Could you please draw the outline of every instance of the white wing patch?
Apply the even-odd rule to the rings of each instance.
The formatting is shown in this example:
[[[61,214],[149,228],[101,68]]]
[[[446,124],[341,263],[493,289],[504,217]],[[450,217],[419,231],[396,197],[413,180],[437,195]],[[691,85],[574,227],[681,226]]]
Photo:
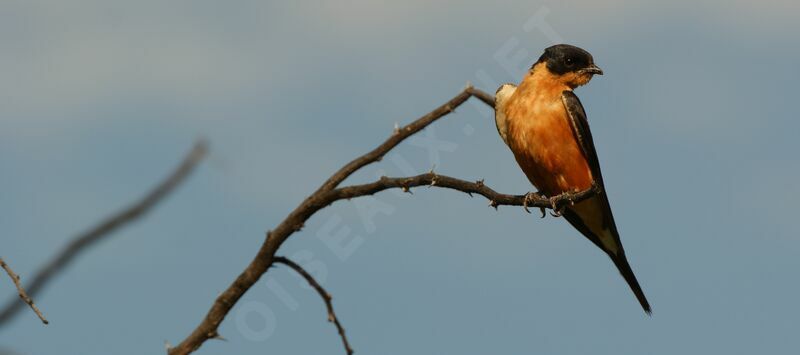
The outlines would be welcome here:
[[[495,119],[497,130],[504,142],[508,145],[507,136],[507,120],[504,112],[505,104],[515,91],[517,87],[512,84],[503,84],[497,91],[495,95]]]

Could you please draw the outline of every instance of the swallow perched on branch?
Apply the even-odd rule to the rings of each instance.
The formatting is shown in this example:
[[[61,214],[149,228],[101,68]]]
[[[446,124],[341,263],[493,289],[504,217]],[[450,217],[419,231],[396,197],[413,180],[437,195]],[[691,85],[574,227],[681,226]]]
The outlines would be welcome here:
[[[603,183],[600,166],[583,106],[572,90],[588,83],[594,75],[603,75],[602,70],[594,64],[593,57],[587,51],[571,45],[560,44],[547,48],[544,53],[526,74],[519,86],[504,83],[496,93],[496,124],[499,134],[512,151],[517,162],[532,184],[538,188],[540,193],[551,197],[566,193],[587,190],[595,183],[603,190],[595,196],[566,207],[560,213],[570,224],[601,249],[610,257],[632,290],[646,313],[651,314],[651,308],[626,258],[615,223]]]

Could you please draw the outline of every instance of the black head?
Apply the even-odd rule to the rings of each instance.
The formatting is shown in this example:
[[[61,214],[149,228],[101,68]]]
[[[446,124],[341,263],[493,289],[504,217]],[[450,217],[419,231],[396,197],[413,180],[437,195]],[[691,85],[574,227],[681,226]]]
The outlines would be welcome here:
[[[555,74],[560,75],[572,72],[578,72],[588,74],[594,74],[603,75],[602,70],[594,64],[592,55],[583,49],[573,46],[565,44],[559,44],[547,48],[536,63],[545,63],[549,71]]]

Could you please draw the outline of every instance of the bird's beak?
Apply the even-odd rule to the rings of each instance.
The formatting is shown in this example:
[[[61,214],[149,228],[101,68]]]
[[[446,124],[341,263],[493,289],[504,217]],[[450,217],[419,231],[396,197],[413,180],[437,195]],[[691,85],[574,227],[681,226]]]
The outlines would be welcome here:
[[[590,66],[584,69],[585,74],[586,73],[599,75],[603,75],[603,71],[599,67],[594,64],[591,64]]]

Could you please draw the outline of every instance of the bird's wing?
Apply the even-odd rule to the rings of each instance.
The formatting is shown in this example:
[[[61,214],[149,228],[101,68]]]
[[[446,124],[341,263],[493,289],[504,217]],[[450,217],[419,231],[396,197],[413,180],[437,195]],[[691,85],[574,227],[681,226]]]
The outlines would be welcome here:
[[[600,166],[585,111],[578,97],[571,91],[563,91],[562,100],[565,107],[574,138],[578,143],[590,169],[595,182],[601,186],[602,190],[599,195],[577,204],[567,210],[566,219],[581,232],[606,252],[612,254],[617,254],[621,252],[622,248],[602,179]]]
[[[504,108],[509,99],[516,90],[516,85],[506,83],[499,87],[495,95],[495,121],[497,130],[504,142],[508,145],[507,134],[507,120]]]
[[[591,241],[607,253],[633,291],[644,310],[649,314],[650,306],[626,258],[605,190],[602,178],[600,166],[585,111],[578,97],[571,91],[563,91],[562,100],[568,115],[574,137],[580,146],[591,171],[594,179],[602,188],[600,194],[578,203],[566,209],[564,213],[565,219]]]
[[[567,90],[562,93],[562,101],[568,114],[574,137],[579,144],[591,170],[594,179],[602,187],[603,185],[601,171],[597,155],[585,111],[578,97],[571,90]]]

